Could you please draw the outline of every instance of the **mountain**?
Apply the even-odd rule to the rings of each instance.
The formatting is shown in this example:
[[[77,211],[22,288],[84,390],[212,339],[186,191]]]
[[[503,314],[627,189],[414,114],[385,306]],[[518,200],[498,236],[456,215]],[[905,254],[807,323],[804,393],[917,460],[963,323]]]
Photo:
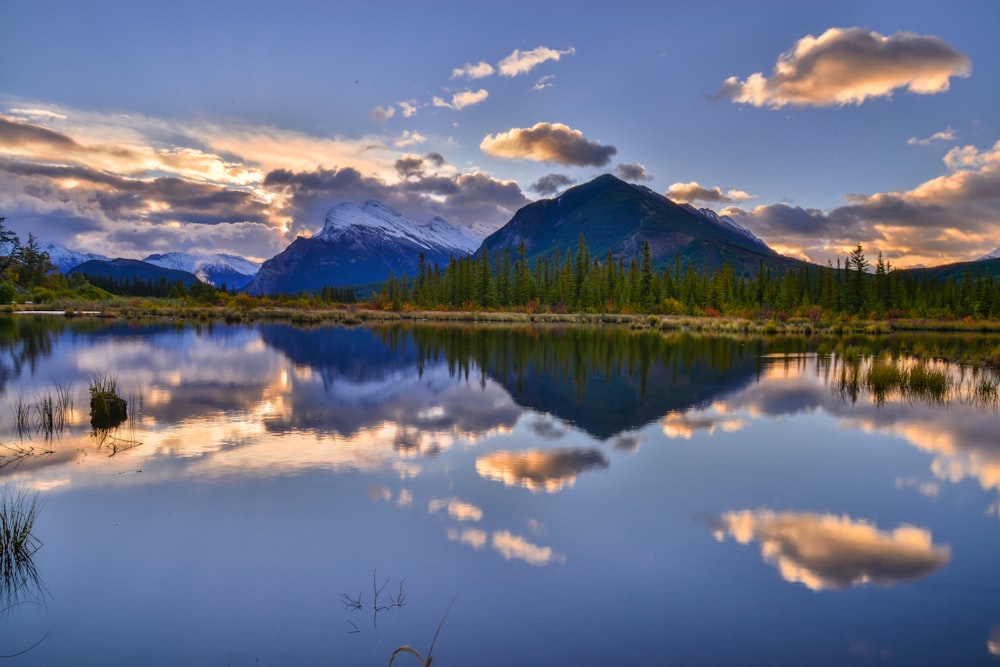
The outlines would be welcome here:
[[[918,280],[931,279],[937,280],[942,282],[951,279],[958,281],[962,281],[966,275],[973,277],[978,275],[989,276],[1000,280],[1000,257],[994,258],[984,257],[975,261],[955,263],[930,267],[895,269],[903,277],[916,276]]]
[[[673,264],[678,253],[683,264],[689,262],[697,269],[719,269],[727,260],[738,272],[755,274],[760,262],[780,270],[802,266],[807,263],[780,255],[746,229],[727,217],[720,216],[710,210],[676,203],[646,187],[627,183],[607,173],[587,183],[569,189],[557,198],[539,200],[520,209],[508,223],[485,239],[479,252],[488,250],[493,257],[505,247],[515,251],[524,240],[530,266],[537,259],[576,248],[580,234],[584,235],[591,257],[604,260],[609,250],[615,258],[640,259],[644,242],[649,242],[654,269]]]
[[[975,261],[985,261],[995,259],[1000,259],[1000,247],[991,252],[976,259]]]
[[[319,290],[326,286],[360,285],[383,282],[393,274],[400,276],[404,273],[414,277],[418,272],[419,256],[422,252],[428,265],[446,265],[451,255],[462,255],[473,252],[479,246],[479,240],[471,231],[451,225],[439,216],[423,224],[417,224],[381,202],[369,200],[362,206],[347,201],[330,209],[321,232],[311,237],[298,237],[281,253],[264,263],[255,277],[244,290],[251,295],[262,295]]]
[[[180,281],[187,288],[200,282],[197,276],[189,272],[162,267],[138,260],[118,258],[111,260],[89,260],[71,269],[69,273],[75,273],[102,278],[113,278],[117,280],[129,280],[136,279],[146,282],[157,283],[164,279],[168,285]]]
[[[145,257],[142,261],[158,266],[192,273],[201,280],[217,287],[225,285],[229,288],[241,289],[249,283],[260,269],[260,264],[235,255],[223,254],[201,254],[177,252],[162,254],[153,254]]]
[[[89,260],[107,260],[110,258],[93,253],[83,253],[70,249],[58,244],[50,243],[42,245],[41,250],[48,253],[51,261],[59,270],[61,273],[66,274],[73,268]]]

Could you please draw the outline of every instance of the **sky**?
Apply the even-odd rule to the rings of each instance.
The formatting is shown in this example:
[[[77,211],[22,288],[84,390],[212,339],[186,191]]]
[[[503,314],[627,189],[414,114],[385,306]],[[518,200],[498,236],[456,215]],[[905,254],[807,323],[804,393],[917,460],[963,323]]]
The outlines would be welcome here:
[[[980,0],[947,3],[880,0],[664,3],[623,1],[597,6],[571,2],[284,2],[0,0],[0,214],[17,234],[109,256],[136,257],[171,251],[231,253],[262,261],[282,251],[296,236],[318,233],[328,209],[344,201],[379,200],[421,223],[437,215],[485,234],[504,225],[520,207],[607,172],[682,202],[727,214],[782,253],[824,264],[844,257],[859,244],[899,268],[973,260],[1000,247],[1000,84],[1000,2]]]

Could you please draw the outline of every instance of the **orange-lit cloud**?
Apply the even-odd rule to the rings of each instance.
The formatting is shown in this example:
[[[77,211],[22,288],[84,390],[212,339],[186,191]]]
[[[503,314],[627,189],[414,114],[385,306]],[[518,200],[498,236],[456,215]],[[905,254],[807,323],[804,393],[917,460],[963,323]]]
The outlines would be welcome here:
[[[673,411],[664,416],[660,421],[664,435],[669,438],[680,439],[690,439],[697,431],[704,430],[711,436],[718,429],[726,433],[740,431],[746,425],[743,420],[717,413],[712,410],[705,411],[699,410],[691,410],[684,413]]]
[[[575,130],[561,123],[542,123],[536,124],[530,128],[514,128],[506,132],[485,136],[479,147],[486,153],[495,157],[514,159],[526,159],[544,162],[555,162],[568,165],[601,167],[608,164],[617,151],[615,147],[588,140],[579,130]]]
[[[828,212],[783,204],[764,205],[748,210],[730,206],[721,211],[752,230],[766,241],[778,241],[821,264],[834,257],[845,257],[860,241],[871,256],[880,250],[898,268],[919,265],[938,265],[975,259],[996,249],[1000,238],[1000,140],[984,150],[970,145],[953,149],[943,157],[947,173],[920,184],[908,191],[847,196],[847,204]]]
[[[731,203],[753,199],[755,196],[741,190],[731,189],[725,192],[717,186],[710,188],[703,187],[698,183],[694,181],[687,183],[675,183],[669,186],[665,194],[670,199],[682,202]]]
[[[830,28],[818,37],[808,35],[799,40],[792,49],[779,57],[769,78],[758,72],[741,81],[734,76],[727,79],[716,97],[729,97],[735,102],[761,107],[780,108],[786,106],[823,106],[859,104],[870,98],[890,96],[898,88],[919,94],[930,94],[948,91],[951,77],[968,77],[971,72],[971,60],[938,37],[903,32],[887,36],[860,28]]]
[[[521,486],[532,491],[544,491],[552,493],[574,484],[578,474],[590,470],[609,467],[608,461],[598,449],[574,449],[560,448],[548,450],[499,451],[481,456],[476,462],[476,471],[484,478],[500,481],[509,486]]]
[[[838,590],[868,583],[887,586],[924,577],[948,563],[951,557],[949,547],[933,544],[930,531],[905,524],[891,531],[881,531],[867,521],[829,514],[777,512],[768,509],[727,512],[715,524],[715,537],[721,541],[728,535],[741,544],[757,542],[765,561],[776,566],[786,582],[800,583],[813,590]]]

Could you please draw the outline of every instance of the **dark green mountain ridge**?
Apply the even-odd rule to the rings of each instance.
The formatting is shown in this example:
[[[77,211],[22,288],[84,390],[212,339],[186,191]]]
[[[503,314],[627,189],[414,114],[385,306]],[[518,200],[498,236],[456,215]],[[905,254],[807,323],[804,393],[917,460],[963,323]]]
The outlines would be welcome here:
[[[690,264],[697,270],[718,270],[726,261],[742,274],[755,274],[762,262],[767,266],[782,271],[811,265],[805,262],[780,255],[748,231],[713,213],[678,204],[646,187],[627,183],[606,173],[589,182],[569,189],[556,198],[539,200],[521,208],[507,224],[484,240],[477,254],[487,251],[494,257],[506,247],[515,252],[523,240],[529,262],[575,250],[582,233],[592,257],[604,262],[609,250],[614,259],[640,259],[644,243],[649,242],[653,266],[658,270],[673,265],[679,255],[682,265]]]

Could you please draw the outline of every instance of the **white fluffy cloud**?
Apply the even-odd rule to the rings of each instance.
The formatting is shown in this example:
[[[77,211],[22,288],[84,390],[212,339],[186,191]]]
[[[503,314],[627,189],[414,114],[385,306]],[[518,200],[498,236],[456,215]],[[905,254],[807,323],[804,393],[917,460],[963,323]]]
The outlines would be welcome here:
[[[495,73],[493,66],[481,60],[479,63],[475,64],[466,63],[463,67],[453,69],[451,79],[460,78],[465,78],[474,79],[485,78],[491,76]]]
[[[450,102],[440,97],[434,96],[432,102],[433,106],[438,107],[448,108],[456,111],[483,102],[488,98],[489,94],[486,89],[480,89],[476,91],[468,90],[456,93],[452,97]]]
[[[499,71],[501,76],[512,77],[527,73],[539,65],[551,60],[558,61],[563,55],[573,55],[576,50],[572,47],[561,51],[542,46],[526,51],[516,50],[499,62]]]

